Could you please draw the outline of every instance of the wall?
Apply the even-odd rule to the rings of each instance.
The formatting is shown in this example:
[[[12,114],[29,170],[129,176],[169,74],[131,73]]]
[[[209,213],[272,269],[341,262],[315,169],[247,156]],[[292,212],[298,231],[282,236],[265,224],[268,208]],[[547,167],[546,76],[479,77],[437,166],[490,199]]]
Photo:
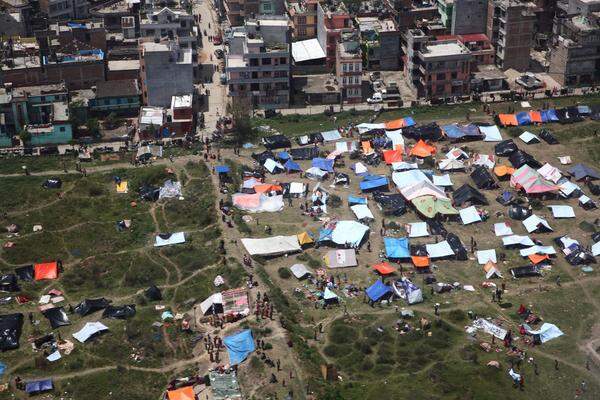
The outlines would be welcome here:
[[[454,0],[454,3],[452,15],[452,25],[451,34],[453,35],[477,33],[485,33],[487,26],[488,0]]]

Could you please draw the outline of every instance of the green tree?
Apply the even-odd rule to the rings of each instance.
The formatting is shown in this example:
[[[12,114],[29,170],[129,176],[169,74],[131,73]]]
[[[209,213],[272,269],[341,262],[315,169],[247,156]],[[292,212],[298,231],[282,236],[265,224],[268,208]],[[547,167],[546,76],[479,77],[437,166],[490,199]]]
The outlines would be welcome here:
[[[250,117],[250,109],[247,104],[240,102],[235,102],[230,108],[234,127],[233,136],[233,141],[238,147],[254,139],[257,134],[256,130],[252,125]]]
[[[111,112],[106,118],[104,122],[106,127],[110,129],[113,129],[119,126],[120,122],[120,119],[115,112]]]
[[[19,130],[18,135],[19,137],[23,143],[24,144],[28,144],[31,140],[32,135],[31,134],[26,127],[23,127]]]
[[[90,118],[89,120],[88,118],[86,125],[88,129],[88,130],[93,137],[98,138],[100,137],[100,128],[99,123],[97,118]]]

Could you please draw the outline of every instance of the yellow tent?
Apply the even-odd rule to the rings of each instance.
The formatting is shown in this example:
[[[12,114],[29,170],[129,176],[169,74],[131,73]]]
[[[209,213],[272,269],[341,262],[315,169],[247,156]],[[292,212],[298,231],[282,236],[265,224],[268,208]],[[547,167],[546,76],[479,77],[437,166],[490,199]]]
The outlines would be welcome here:
[[[127,193],[128,191],[128,182],[126,181],[121,181],[120,183],[116,185],[116,189],[118,193]]]
[[[309,233],[305,231],[297,235],[298,241],[301,246],[308,244],[314,243],[314,239],[312,237]]]

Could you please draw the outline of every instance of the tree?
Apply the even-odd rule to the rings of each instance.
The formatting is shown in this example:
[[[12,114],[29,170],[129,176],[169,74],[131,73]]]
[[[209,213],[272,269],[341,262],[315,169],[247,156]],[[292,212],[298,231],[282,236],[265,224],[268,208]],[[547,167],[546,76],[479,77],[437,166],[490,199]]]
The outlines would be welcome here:
[[[115,112],[111,112],[105,119],[104,121],[105,125],[108,129],[113,129],[119,126],[120,124],[120,119]]]
[[[31,134],[26,127],[22,127],[19,131],[18,135],[21,140],[23,143],[23,145],[28,144],[31,140],[32,136]]]
[[[233,133],[233,140],[236,145],[240,146],[250,141],[256,137],[256,131],[251,122],[249,106],[245,103],[241,102],[235,102],[230,108],[232,116],[234,132]]]
[[[90,118],[89,120],[88,118],[86,125],[88,129],[88,130],[93,137],[98,138],[100,137],[100,128],[99,123],[97,118]]]

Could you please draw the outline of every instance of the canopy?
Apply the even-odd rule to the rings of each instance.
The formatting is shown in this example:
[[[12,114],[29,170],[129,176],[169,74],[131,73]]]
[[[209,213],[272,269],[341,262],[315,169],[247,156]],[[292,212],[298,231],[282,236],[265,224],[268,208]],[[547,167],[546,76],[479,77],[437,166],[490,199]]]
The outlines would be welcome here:
[[[385,122],[384,127],[387,130],[395,130],[415,125],[415,124],[414,120],[410,117],[406,117],[408,118],[401,118]]]
[[[170,245],[185,243],[185,232],[178,232],[170,234],[168,233],[162,234],[158,234],[155,238],[155,242],[154,247],[160,247]]]
[[[336,250],[332,250],[326,253],[327,254],[323,257],[327,267],[332,268],[336,268],[353,267],[357,265],[356,254],[355,249],[340,249]]]
[[[548,207],[550,208],[553,214],[554,218],[575,218],[575,214],[574,210],[571,206],[565,205],[549,205]]]
[[[304,264],[295,264],[290,267],[290,269],[294,275],[297,279],[301,279],[308,275],[310,275],[310,272]]]
[[[400,238],[384,237],[384,244],[386,253],[386,257],[393,259],[404,259],[410,257],[409,244],[409,240],[406,238]]]
[[[433,196],[422,196],[411,200],[412,204],[416,207],[417,211],[427,218],[433,218],[436,214],[447,215],[454,215],[458,214],[458,210],[452,207],[451,203],[449,199],[443,199],[437,198]]]
[[[410,155],[418,157],[423,158],[431,156],[436,153],[436,147],[428,144],[424,141],[421,139],[416,143],[410,151]]]
[[[253,213],[260,212],[276,212],[280,211],[284,208],[283,195],[269,196],[261,193],[249,194],[238,193],[232,195],[232,201],[234,206],[242,210]]]
[[[90,338],[100,332],[106,331],[110,329],[100,322],[87,322],[81,330],[72,334],[73,337],[79,341],[79,342],[84,343]]]
[[[388,286],[383,283],[378,279],[374,284],[367,288],[365,292],[369,298],[373,301],[377,301],[388,294],[392,293],[392,289]]]
[[[388,150],[383,152],[383,156],[386,164],[390,165],[391,164],[395,162],[401,162],[403,158],[403,153],[401,149],[391,149],[393,150]]]
[[[247,329],[226,337],[222,340],[228,351],[231,365],[237,365],[244,361],[250,353],[252,353],[255,349],[255,345],[251,329]]]
[[[459,212],[463,225],[465,225],[477,222],[481,222],[482,220],[480,215],[478,211],[475,206],[470,206],[470,207],[459,210]]]
[[[334,160],[321,158],[314,158],[312,161],[312,166],[328,172],[333,172]]]
[[[487,250],[480,250],[476,252],[476,254],[477,260],[480,265],[484,265],[491,261],[495,264],[497,261],[496,253],[495,249],[491,249]]]
[[[388,185],[389,185],[388,180],[386,176],[374,175],[366,175],[359,184],[361,191],[365,192],[374,190],[379,188],[381,190],[387,191]]]
[[[168,400],[196,400],[196,396],[192,386],[186,386],[175,390],[171,390],[167,392]]]
[[[439,199],[448,199],[443,189],[436,186],[428,180],[422,181],[406,187],[400,189],[401,194],[408,200],[412,200],[419,197],[424,196],[432,196]]]
[[[297,252],[302,250],[298,241],[297,235],[291,235],[289,236],[277,236],[265,238],[242,238],[241,241],[247,252],[251,255],[272,256],[281,254]]]
[[[382,262],[373,266],[373,269],[377,271],[379,274],[383,275],[387,275],[395,272],[397,270],[396,269],[386,262]]]
[[[546,220],[534,214],[522,221],[528,233],[550,231],[552,231],[552,229]]]
[[[368,219],[375,219],[374,216],[366,204],[358,204],[350,207],[356,216],[357,220]]]
[[[425,222],[417,222],[413,223],[409,223],[406,225],[406,229],[408,234],[410,238],[425,237],[429,236],[429,233],[427,229],[427,223]]]
[[[420,170],[417,169],[407,170],[408,171],[394,172],[392,175],[392,181],[396,184],[397,188],[401,190],[406,187],[425,181],[429,181],[429,178]]]
[[[484,141],[489,142],[497,142],[502,141],[502,137],[500,131],[496,125],[491,125],[493,126],[479,126],[479,130],[485,135],[484,140]]]
[[[454,255],[455,254],[450,245],[447,241],[443,241],[435,244],[427,244],[426,249],[428,254],[431,259],[438,258],[442,258]]]
[[[573,176],[574,176],[576,180],[581,180],[585,178],[596,179],[600,179],[600,173],[596,170],[584,164],[579,163],[570,168],[568,172]]]
[[[54,262],[34,264],[34,280],[38,281],[39,280],[54,279],[58,279],[58,265],[56,261]]]

